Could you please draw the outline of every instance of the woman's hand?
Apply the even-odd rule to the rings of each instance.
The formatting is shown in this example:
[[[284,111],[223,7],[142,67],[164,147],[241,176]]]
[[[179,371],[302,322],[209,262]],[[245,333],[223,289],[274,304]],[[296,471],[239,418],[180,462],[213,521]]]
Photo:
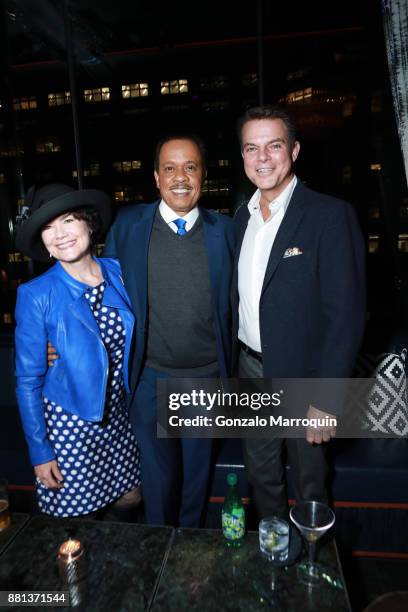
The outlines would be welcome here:
[[[35,474],[40,482],[47,488],[62,488],[63,484],[63,476],[59,468],[56,460],[55,459],[48,462],[34,466],[34,470]]]
[[[47,363],[50,368],[54,365],[54,361],[56,361],[59,357],[55,348],[51,343],[49,340],[47,343]]]

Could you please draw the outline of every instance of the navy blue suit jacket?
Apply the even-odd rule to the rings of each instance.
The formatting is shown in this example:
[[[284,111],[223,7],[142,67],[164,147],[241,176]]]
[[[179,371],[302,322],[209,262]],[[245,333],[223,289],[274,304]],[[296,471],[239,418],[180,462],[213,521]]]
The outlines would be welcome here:
[[[354,211],[348,203],[311,190],[298,181],[270,254],[263,285],[259,307],[260,329],[264,374],[265,378],[339,378],[351,376],[355,360],[362,338],[365,322],[365,246]],[[233,305],[233,338],[238,336],[238,260],[243,239],[249,218],[249,208],[245,205],[238,210],[235,218],[237,230],[237,242],[232,293]],[[288,256],[287,249],[297,248],[298,255]]]
[[[132,303],[133,311],[136,318],[136,327],[134,357],[131,367],[131,379],[133,391],[137,382],[143,362],[146,345],[148,302],[148,257],[149,245],[154,219],[159,203],[135,205],[121,209],[108,234],[105,245],[104,256],[118,258],[121,265],[124,282]],[[230,289],[232,276],[235,238],[234,226],[231,219],[223,215],[200,208],[205,242],[207,248],[218,363],[221,376],[225,377],[229,375],[231,367],[231,328]]]

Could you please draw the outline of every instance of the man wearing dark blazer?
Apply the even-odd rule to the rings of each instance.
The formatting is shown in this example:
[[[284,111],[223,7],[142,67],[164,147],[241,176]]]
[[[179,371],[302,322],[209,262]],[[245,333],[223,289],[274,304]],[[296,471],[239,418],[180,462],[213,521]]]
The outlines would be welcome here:
[[[154,176],[162,199],[154,204],[131,206],[120,212],[107,237],[104,256],[119,258],[125,285],[130,297],[136,319],[136,331],[134,339],[134,354],[131,366],[131,381],[135,390],[130,405],[130,419],[141,451],[141,473],[146,522],[154,524],[169,524],[190,527],[199,526],[207,495],[212,443],[207,439],[157,439],[157,381],[168,377],[189,378],[229,376],[231,360],[230,286],[233,266],[234,230],[231,218],[197,207],[206,170],[202,142],[194,136],[177,135],[164,139],[157,145]]]
[[[365,317],[365,291],[364,244],[353,209],[345,202],[313,191],[304,186],[294,174],[293,165],[301,148],[295,137],[295,127],[289,115],[277,107],[265,106],[248,110],[239,122],[240,145],[246,174],[257,189],[247,206],[243,205],[236,213],[237,245],[233,283],[233,333],[237,342],[240,376],[244,378],[341,378],[350,376],[363,333]],[[287,498],[285,477],[285,450],[289,462],[296,501],[312,500],[327,501],[326,482],[327,469],[323,442],[328,442],[335,434],[335,428],[327,427],[307,428],[304,439],[245,439],[245,454],[249,481],[253,487],[254,502],[260,515],[287,514]],[[341,398],[335,398],[329,405],[306,405],[302,416],[317,418],[337,415],[341,410]]]

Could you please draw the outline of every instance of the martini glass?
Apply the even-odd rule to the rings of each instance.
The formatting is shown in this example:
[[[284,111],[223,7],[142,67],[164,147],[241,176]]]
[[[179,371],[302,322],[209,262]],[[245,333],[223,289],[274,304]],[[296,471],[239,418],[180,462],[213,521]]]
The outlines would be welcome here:
[[[297,504],[290,509],[290,518],[299,530],[306,541],[308,546],[308,560],[298,566],[297,572],[301,581],[309,585],[317,585],[322,582],[321,573],[321,567],[315,562],[316,556],[316,546],[317,540],[335,523],[335,516],[332,510],[326,505],[322,503],[314,501],[308,501]]]

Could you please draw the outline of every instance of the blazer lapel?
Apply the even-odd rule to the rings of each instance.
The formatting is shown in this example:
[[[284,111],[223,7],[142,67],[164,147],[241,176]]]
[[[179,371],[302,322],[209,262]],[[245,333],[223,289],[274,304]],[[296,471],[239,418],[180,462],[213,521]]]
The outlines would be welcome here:
[[[125,289],[123,279],[119,276],[110,275],[109,271],[100,259],[99,264],[102,268],[104,278],[108,281],[105,288],[102,301],[103,305],[121,309],[130,309],[132,307]]]
[[[217,220],[212,217],[206,210],[200,208],[200,213],[203,223],[203,229],[208,259],[212,299],[213,304],[217,305],[217,295],[219,295],[219,289],[221,277],[223,260],[221,233]]]
[[[248,222],[250,216],[247,204],[244,204],[244,209],[242,213],[240,213],[239,217],[235,216],[234,218],[236,231],[236,239],[237,237],[234,260],[231,289],[231,295],[233,302],[238,301],[238,266],[241,248]],[[234,215],[237,215],[239,208]]]
[[[241,249],[243,240],[248,223],[250,215],[247,204],[244,204],[244,211],[241,215],[242,218],[237,226],[237,239],[236,250],[235,254],[236,262],[238,262]]]
[[[148,255],[150,238],[156,212],[158,204],[150,206],[145,212],[142,217],[133,224],[126,228],[127,236],[125,243],[127,247],[126,261],[124,266],[122,261],[122,268],[126,277],[126,287],[128,291],[136,318],[140,321],[145,321],[147,314]]]
[[[281,261],[286,250],[290,244],[291,238],[296,231],[306,210],[306,206],[301,194],[302,188],[301,183],[298,183],[293,194],[285,215],[277,233],[270,255],[264,279],[261,296],[271,280],[275,272],[278,265]]]

